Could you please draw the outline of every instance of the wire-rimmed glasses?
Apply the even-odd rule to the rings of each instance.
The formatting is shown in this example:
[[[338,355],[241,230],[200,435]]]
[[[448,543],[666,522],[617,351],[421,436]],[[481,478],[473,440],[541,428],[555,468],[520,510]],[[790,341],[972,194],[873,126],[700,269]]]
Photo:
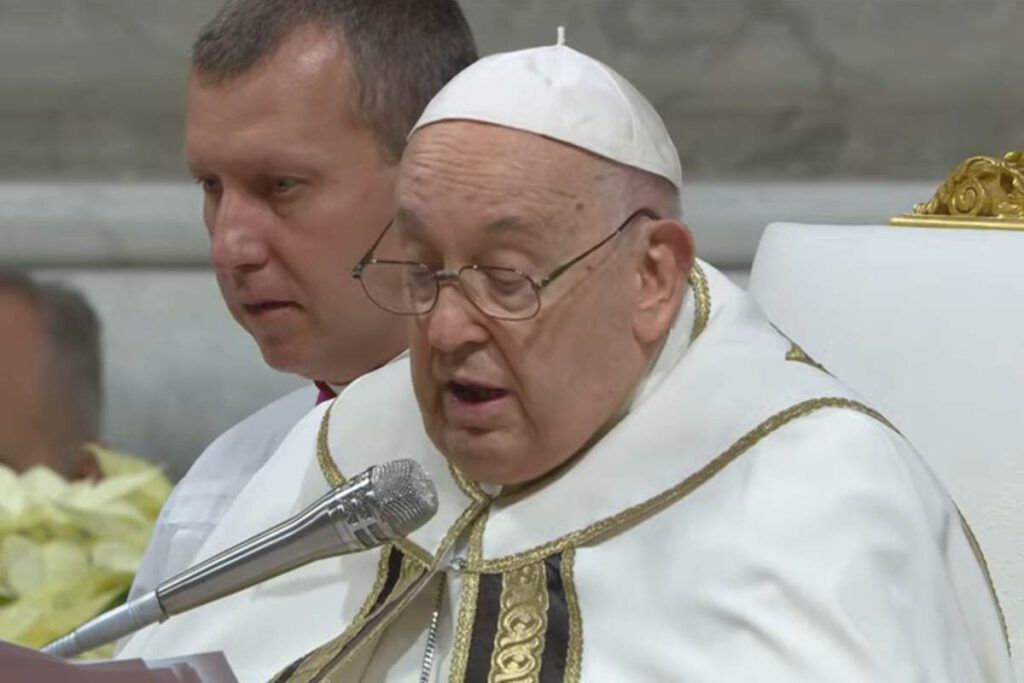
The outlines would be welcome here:
[[[569,269],[620,234],[640,215],[656,221],[660,217],[651,209],[641,208],[625,219],[620,226],[599,242],[572,259],[558,266],[540,279],[535,279],[519,269],[506,267],[472,264],[463,266],[457,270],[434,270],[422,262],[378,259],[372,254],[394,221],[389,222],[372,246],[353,269],[352,276],[359,280],[367,297],[381,309],[399,315],[413,316],[428,314],[436,306],[442,282],[457,283],[471,303],[487,316],[501,320],[525,320],[536,316],[541,306],[541,292]]]

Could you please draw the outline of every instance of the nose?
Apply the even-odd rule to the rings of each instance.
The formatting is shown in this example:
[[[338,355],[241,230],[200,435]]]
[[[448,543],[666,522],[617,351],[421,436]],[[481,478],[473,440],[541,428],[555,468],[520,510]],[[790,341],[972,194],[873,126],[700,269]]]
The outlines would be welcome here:
[[[478,345],[487,341],[489,335],[483,314],[468,300],[456,283],[441,286],[436,304],[430,312],[421,317],[421,325],[431,346],[441,352],[450,353],[469,345]]]
[[[210,234],[210,257],[212,266],[219,272],[232,272],[254,270],[264,265],[268,258],[269,251],[266,241],[264,212],[258,201],[238,191],[224,190],[215,206],[207,206],[206,211],[207,226]]]

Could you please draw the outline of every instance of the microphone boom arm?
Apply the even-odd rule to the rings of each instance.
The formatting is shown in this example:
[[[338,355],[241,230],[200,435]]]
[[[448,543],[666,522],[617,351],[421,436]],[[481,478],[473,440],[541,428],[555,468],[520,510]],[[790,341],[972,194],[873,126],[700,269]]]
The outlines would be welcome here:
[[[163,582],[154,590],[95,618],[42,649],[44,653],[65,657],[73,657],[176,615],[242,590],[319,559],[373,548],[403,535],[410,523],[420,526],[436,512],[436,493],[422,468],[412,461],[397,461],[368,470],[329,492],[300,513],[243,542],[238,544]],[[420,487],[394,488],[414,479]],[[400,490],[401,496],[393,497],[392,490]],[[395,475],[393,470],[413,470]],[[423,494],[423,485],[430,490]]]

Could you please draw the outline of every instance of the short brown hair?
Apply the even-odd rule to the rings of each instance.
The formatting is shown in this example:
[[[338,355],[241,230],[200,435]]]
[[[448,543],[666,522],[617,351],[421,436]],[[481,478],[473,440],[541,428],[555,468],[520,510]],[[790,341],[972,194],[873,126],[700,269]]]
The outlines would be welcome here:
[[[193,44],[192,65],[197,75],[217,83],[241,75],[271,57],[285,39],[300,28],[313,27],[338,35],[347,53],[358,86],[356,114],[373,128],[390,160],[397,161],[402,154],[408,133],[432,97],[455,75],[478,58],[471,31],[456,0],[230,0],[202,30]]]

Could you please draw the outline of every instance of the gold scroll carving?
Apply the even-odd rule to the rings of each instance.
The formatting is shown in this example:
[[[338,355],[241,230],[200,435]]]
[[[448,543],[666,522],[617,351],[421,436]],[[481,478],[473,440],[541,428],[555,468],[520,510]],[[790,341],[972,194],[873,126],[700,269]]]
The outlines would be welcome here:
[[[912,213],[896,215],[889,223],[899,226],[960,228],[1007,229],[1024,230],[1024,151],[1011,151],[1001,159],[982,156],[971,157],[959,165],[928,202],[915,205]]]

